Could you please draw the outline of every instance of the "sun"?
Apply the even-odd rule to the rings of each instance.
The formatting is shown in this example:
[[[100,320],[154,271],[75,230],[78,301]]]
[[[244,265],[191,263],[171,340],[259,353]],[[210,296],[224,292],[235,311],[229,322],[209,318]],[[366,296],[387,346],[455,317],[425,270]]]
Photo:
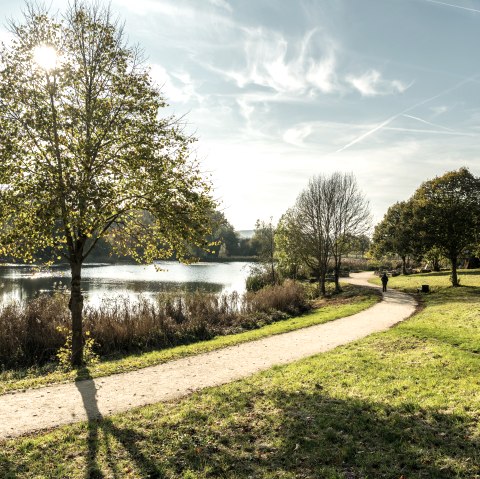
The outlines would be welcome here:
[[[36,64],[46,71],[49,71],[53,69],[57,66],[58,56],[56,51],[53,47],[46,45],[40,45],[35,47],[33,51],[33,57]]]

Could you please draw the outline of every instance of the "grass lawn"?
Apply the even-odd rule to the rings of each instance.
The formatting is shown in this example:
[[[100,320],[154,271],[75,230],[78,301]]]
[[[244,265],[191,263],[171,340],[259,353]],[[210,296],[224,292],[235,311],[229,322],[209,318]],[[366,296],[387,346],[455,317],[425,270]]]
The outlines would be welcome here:
[[[425,308],[416,315],[388,331],[287,366],[277,367],[247,379],[197,393],[181,401],[150,406],[106,419],[59,428],[49,432],[8,441],[0,445],[0,478],[232,478],[401,479],[480,479],[480,272],[468,275],[470,286],[448,289],[448,275],[424,275],[420,280],[435,286],[432,293],[424,296]],[[393,278],[389,284],[416,290],[419,276]]]
[[[344,292],[318,304],[319,308],[305,315],[281,321],[256,329],[237,334],[225,336],[219,336],[211,340],[135,355],[130,355],[112,360],[105,360],[87,370],[64,372],[52,364],[39,368],[16,370],[11,370],[0,372],[0,394],[15,390],[41,386],[49,384],[73,381],[77,379],[99,377],[138,369],[193,355],[210,351],[310,326],[323,323],[359,312],[375,304],[380,298],[377,292],[368,288],[360,288],[350,285],[344,285]]]

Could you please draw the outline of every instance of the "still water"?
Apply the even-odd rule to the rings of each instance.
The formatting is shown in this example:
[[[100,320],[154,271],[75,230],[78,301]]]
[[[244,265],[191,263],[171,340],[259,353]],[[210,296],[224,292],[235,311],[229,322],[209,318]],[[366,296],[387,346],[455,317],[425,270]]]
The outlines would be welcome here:
[[[153,298],[156,293],[167,291],[204,291],[217,293],[234,291],[245,292],[245,280],[249,273],[251,263],[240,262],[222,263],[199,263],[192,265],[185,265],[174,262],[159,262],[155,265],[117,264],[85,264],[82,271],[82,288],[85,294],[86,304],[97,305],[105,298],[111,298],[114,294],[134,300],[141,296]],[[43,271],[35,270],[27,266],[0,266],[0,304],[5,304],[13,300],[25,301],[40,293],[51,292],[60,285],[70,287],[70,270],[66,267],[56,267]]]

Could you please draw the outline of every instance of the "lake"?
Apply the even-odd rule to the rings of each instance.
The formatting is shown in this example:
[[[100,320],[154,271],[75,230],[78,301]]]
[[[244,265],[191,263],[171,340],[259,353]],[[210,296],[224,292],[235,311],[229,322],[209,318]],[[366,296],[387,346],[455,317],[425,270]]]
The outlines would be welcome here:
[[[85,264],[82,271],[82,288],[84,292],[86,303],[93,305],[99,304],[103,298],[118,295],[135,299],[140,296],[153,297],[157,292],[174,291],[202,291],[218,293],[236,291],[242,294],[245,290],[245,283],[251,263],[241,262],[217,263],[199,263],[188,265],[167,261],[155,263],[156,267],[152,265],[122,264]],[[0,265],[0,303],[5,304],[13,300],[25,301],[40,293],[51,292],[60,285],[70,287],[70,271],[68,267],[53,267],[49,270],[41,271],[22,265]]]

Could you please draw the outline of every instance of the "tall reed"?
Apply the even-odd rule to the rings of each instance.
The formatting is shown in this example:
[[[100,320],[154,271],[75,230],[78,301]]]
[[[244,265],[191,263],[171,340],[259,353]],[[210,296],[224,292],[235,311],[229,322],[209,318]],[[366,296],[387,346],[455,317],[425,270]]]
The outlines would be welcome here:
[[[210,293],[159,294],[153,302],[142,297],[136,302],[124,297],[118,296],[105,300],[97,307],[86,306],[84,313],[84,328],[94,340],[95,352],[103,357],[170,347],[194,342],[258,327],[308,310],[309,306],[304,289],[301,285],[292,281],[287,281],[282,285],[267,287],[257,292],[240,295],[236,292],[218,295]],[[66,342],[65,331],[71,326],[67,295],[59,291],[52,296],[42,295],[25,303],[14,302],[0,309],[0,368],[7,369],[37,365],[56,360],[56,352]]]

